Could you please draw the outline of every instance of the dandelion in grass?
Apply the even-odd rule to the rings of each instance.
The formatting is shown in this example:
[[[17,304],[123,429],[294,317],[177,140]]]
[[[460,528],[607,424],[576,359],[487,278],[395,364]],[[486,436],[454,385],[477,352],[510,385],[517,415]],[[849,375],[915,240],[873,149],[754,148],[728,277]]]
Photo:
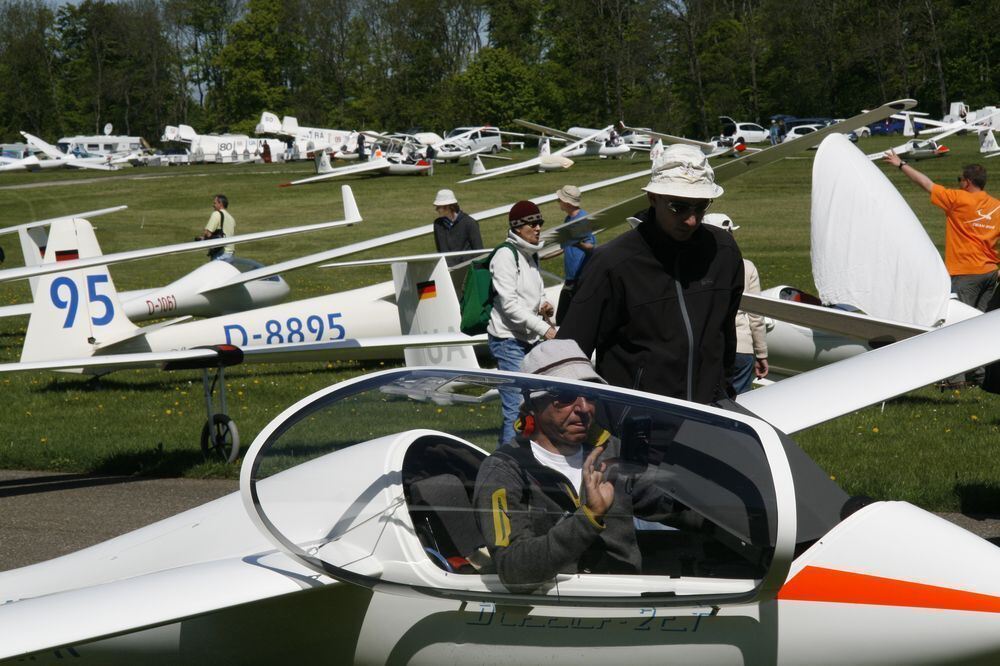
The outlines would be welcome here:
[[[875,433],[879,433],[879,428],[876,426],[875,425],[872,429],[872,432]]]
[[[172,414],[172,410],[168,408],[168,409],[165,410],[165,414],[169,416],[170,415]]]
[[[969,416],[972,421],[977,421],[979,420],[977,415],[973,414]]]

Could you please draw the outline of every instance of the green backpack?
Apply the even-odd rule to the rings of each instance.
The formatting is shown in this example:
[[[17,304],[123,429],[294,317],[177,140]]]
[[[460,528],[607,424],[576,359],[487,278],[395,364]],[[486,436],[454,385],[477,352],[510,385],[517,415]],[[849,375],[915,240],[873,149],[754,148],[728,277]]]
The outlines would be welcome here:
[[[493,301],[496,292],[493,287],[492,274],[489,267],[494,256],[499,249],[506,247],[513,252],[516,264],[519,268],[518,252],[511,243],[504,242],[499,245],[486,257],[472,261],[465,278],[461,302],[461,318],[460,331],[468,335],[477,335],[486,332],[493,308]]]

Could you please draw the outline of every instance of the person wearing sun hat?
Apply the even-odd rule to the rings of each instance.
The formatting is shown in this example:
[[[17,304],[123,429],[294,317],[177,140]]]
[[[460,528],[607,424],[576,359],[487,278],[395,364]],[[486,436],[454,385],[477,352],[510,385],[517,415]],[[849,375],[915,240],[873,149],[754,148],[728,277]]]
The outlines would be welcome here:
[[[707,404],[734,395],[731,382],[736,350],[735,318],[743,291],[744,269],[740,250],[729,232],[701,223],[710,203],[723,194],[705,155],[695,146],[671,145],[656,159],[646,191],[649,207],[630,220],[636,226],[595,250],[583,271],[558,337],[576,340],[585,354],[596,353],[596,370],[611,384]]]
[[[517,436],[502,445],[480,465],[473,497],[477,522],[502,584],[512,591],[530,592],[561,573],[599,573],[638,574],[643,568],[633,518],[637,516],[668,522],[683,508],[645,476],[632,478],[614,466],[621,455],[620,441],[594,425],[602,380],[575,341],[557,339],[542,341],[525,356],[521,372],[572,381],[572,385],[529,392],[521,409],[522,418]]]
[[[478,222],[460,209],[458,201],[453,191],[449,189],[442,189],[437,192],[433,205],[439,217],[434,220],[433,226],[436,249],[441,253],[483,249],[483,243]],[[468,257],[448,257],[446,261],[449,266],[468,261]]]
[[[585,263],[596,245],[596,237],[587,229],[581,229],[581,233],[561,243],[564,261],[564,284],[559,297],[555,322],[560,323],[563,319],[571,301],[574,288]],[[573,185],[565,185],[556,192],[557,202],[561,211],[565,213],[564,224],[587,217],[588,213],[582,209],[582,195],[580,189]]]
[[[544,244],[540,237],[544,221],[538,206],[532,202],[524,200],[514,204],[509,213],[509,229],[506,240],[494,253],[489,265],[495,294],[490,320],[487,326],[489,350],[496,360],[498,369],[518,371],[525,354],[541,340],[554,338],[556,333],[552,320],[554,308],[545,298],[543,279],[539,270],[537,254]],[[499,444],[512,438],[521,398],[516,390],[500,389],[503,420]]]

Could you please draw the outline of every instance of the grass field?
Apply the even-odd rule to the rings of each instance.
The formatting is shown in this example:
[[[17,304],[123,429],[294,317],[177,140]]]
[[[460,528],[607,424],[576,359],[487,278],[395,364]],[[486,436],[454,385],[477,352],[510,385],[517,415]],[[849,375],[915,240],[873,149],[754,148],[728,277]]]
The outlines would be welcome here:
[[[340,218],[340,182],[352,185],[365,221],[353,227],[242,246],[237,253],[269,263],[429,223],[434,215],[431,203],[438,188],[452,187],[468,213],[554,191],[565,183],[583,184],[648,167],[642,155],[631,161],[581,159],[569,172],[510,176],[459,186],[467,166],[439,166],[432,177],[362,177],[281,190],[277,184],[310,173],[312,164],[143,168],[113,172],[71,172],[0,175],[0,226],[126,203],[128,211],[93,219],[105,253],[189,240],[205,226],[214,193],[227,193],[240,233]],[[5,410],[0,433],[0,468],[155,475],[236,476],[238,467],[203,461],[197,441],[205,417],[200,378],[196,372],[125,371],[96,380],[50,374],[11,374],[0,377]],[[943,393],[927,388],[796,435],[796,439],[849,493],[912,501],[929,509],[1000,513],[1000,398],[973,389]],[[726,182],[726,193],[712,209],[729,213],[742,228],[736,234],[745,255],[757,264],[764,288],[785,283],[813,291],[809,255],[811,152]],[[307,393],[378,366],[315,364],[240,366],[227,372],[229,411],[238,424],[244,449],[269,420]],[[348,269],[307,269],[285,276],[298,299],[390,279],[388,267]],[[119,291],[166,284],[206,261],[201,252],[120,265],[111,270]],[[962,164],[978,160],[975,136],[950,138],[950,157],[922,162],[917,167],[939,182],[952,184]],[[890,174],[940,249],[943,245],[943,217],[922,192],[893,169]],[[0,362],[18,360],[26,318],[0,319]],[[642,179],[584,196],[586,209],[594,211],[638,193]],[[29,301],[27,283],[0,283],[0,305]],[[393,255],[434,249],[429,236],[388,248]],[[500,219],[482,225],[486,244],[499,242],[506,230]],[[8,256],[6,266],[22,265],[15,236],[0,237]],[[867,153],[898,143],[900,137],[864,139],[860,146]],[[555,205],[542,207],[550,223],[561,218]],[[548,269],[561,272],[558,259]]]

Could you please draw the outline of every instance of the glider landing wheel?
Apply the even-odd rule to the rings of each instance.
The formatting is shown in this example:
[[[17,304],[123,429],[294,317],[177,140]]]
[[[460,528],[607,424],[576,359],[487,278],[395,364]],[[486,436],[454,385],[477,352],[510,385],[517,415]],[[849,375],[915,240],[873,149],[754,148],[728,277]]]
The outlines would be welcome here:
[[[230,464],[236,459],[239,452],[239,434],[235,423],[227,414],[215,413],[203,426],[200,442],[202,451],[207,460],[222,461]]]

